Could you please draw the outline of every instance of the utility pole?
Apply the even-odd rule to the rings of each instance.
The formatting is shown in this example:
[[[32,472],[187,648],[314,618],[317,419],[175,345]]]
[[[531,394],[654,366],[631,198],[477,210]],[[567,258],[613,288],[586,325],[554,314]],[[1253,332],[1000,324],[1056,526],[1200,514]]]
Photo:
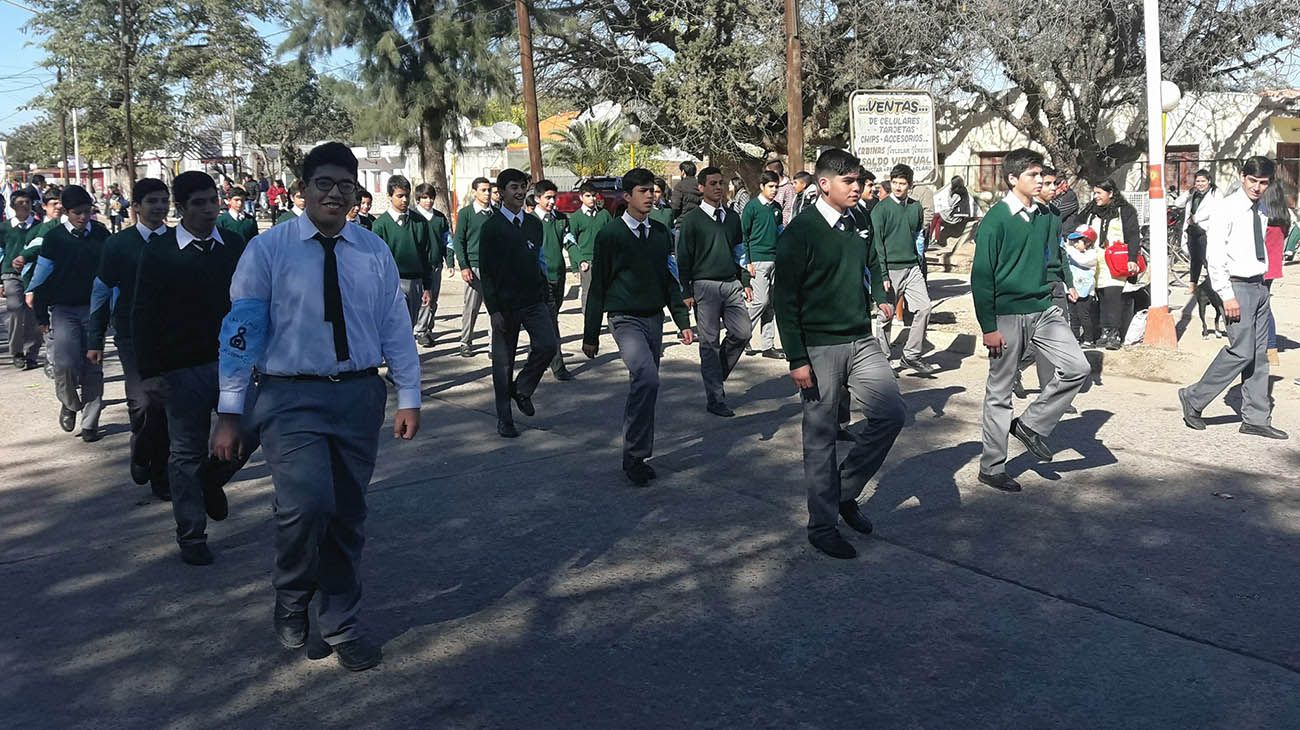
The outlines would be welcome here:
[[[1169,298],[1167,202],[1163,175],[1165,150],[1163,114],[1161,56],[1158,0],[1143,0],[1145,37],[1148,144],[1148,179],[1149,209],[1151,302],[1144,339],[1145,344],[1172,349],[1177,349],[1176,329],[1169,310]]]
[[[131,26],[128,20],[126,0],[119,0],[121,26],[120,39],[121,43],[120,58],[120,72],[123,85],[124,97],[123,107],[124,113],[124,127],[126,151],[125,163],[128,177],[127,183],[128,187],[134,184],[136,172],[136,160],[133,140],[132,101],[130,71],[134,48],[133,38],[129,35]]]
[[[544,178],[537,100],[529,15],[524,0],[515,0],[522,64],[523,92],[525,111],[525,117],[531,175],[534,182]]]
[[[68,160],[67,119],[67,112],[62,103],[60,106],[61,160],[62,184],[66,185],[69,179]],[[56,71],[56,84],[61,87],[62,83],[62,71],[59,67]]]
[[[785,0],[784,18],[785,22],[787,78],[787,128],[788,167],[791,176],[804,170],[804,146],[802,100],[801,55],[801,46],[798,34],[799,30],[798,15],[798,0]]]

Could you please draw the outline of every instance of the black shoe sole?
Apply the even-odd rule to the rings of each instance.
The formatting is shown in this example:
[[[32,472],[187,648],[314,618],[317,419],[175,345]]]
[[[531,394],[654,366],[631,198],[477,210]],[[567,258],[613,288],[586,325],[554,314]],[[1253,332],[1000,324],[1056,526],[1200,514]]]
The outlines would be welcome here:
[[[842,560],[850,560],[856,558],[858,554],[854,547],[846,542],[847,549],[836,551],[820,546],[810,538],[809,542],[818,552],[829,557]]]
[[[1012,424],[1010,434],[1022,443],[1028,453],[1029,453],[1041,462],[1049,463],[1054,459],[1052,454],[1039,451],[1037,449],[1028,438],[1020,435],[1017,428],[1019,424],[1018,420]]]
[[[1187,402],[1184,392],[1180,389],[1178,395],[1184,424],[1190,429],[1200,431],[1204,431],[1207,427],[1201,417],[1194,415],[1190,406]]]
[[[996,483],[989,478],[985,474],[980,474],[978,480],[981,483],[1003,492],[1014,493],[1022,491],[1022,489],[1018,482],[1011,480],[1005,481],[1000,483]]]

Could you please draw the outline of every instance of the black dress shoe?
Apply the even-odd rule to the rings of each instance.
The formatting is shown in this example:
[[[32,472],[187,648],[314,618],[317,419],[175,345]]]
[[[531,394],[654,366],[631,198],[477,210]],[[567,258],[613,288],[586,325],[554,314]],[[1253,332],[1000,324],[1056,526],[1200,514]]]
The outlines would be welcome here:
[[[434,339],[431,334],[425,333],[416,338],[417,344],[422,347],[429,348],[434,347],[435,343]]]
[[[785,360],[786,356],[782,350],[775,348],[769,348],[761,353],[762,357],[770,359]]]
[[[744,355],[749,356],[755,356],[760,354],[759,350],[749,349],[748,348],[744,350]]]
[[[530,417],[535,415],[535,408],[530,396],[524,396],[517,393],[511,396],[521,412],[525,415]]]
[[[27,361],[25,357],[20,355],[12,358],[12,366],[16,369],[23,370],[27,369]]]
[[[59,425],[64,432],[70,433],[74,430],[76,423],[76,412],[66,407],[60,406]]]
[[[102,432],[97,428],[93,429],[82,429],[78,435],[80,436],[85,443],[93,443],[99,441],[102,437]]]
[[[461,357],[466,358],[470,358],[474,356],[473,348],[468,345],[463,345],[459,348],[458,355]]]
[[[379,647],[358,639],[331,646],[340,665],[350,671],[361,671],[369,669],[379,664],[382,659],[382,651]]]
[[[555,378],[559,381],[570,381],[574,379],[574,375],[566,369],[562,369],[554,372]]]
[[[623,468],[625,472],[634,469],[643,471],[646,475],[648,479],[652,480],[657,478],[657,474],[654,468],[641,458],[626,459],[626,457],[623,462]]]
[[[836,440],[844,442],[854,442],[856,440],[852,433],[845,428],[840,428],[837,433]]]
[[[519,436],[519,433],[513,423],[501,420],[499,420],[497,426],[498,433],[501,437],[508,438],[515,438]]]
[[[144,485],[150,481],[150,466],[138,464],[133,461],[130,465],[130,472],[133,482],[138,485]]]
[[[1240,433],[1279,440],[1286,440],[1290,437],[1286,432],[1269,425],[1259,425],[1242,423],[1239,429]]]
[[[26,363],[24,370],[30,370],[37,369],[40,365],[36,359],[28,359]]]
[[[1021,492],[1021,487],[1018,482],[1005,473],[991,474],[980,471],[978,478],[979,482],[985,484],[1001,491],[1010,492]]]
[[[1015,398],[1019,399],[1023,399],[1027,398],[1027,392],[1023,385],[1021,374],[1017,373],[1014,378],[1012,386],[1012,393]]]
[[[655,477],[653,470],[642,459],[637,459],[630,462],[625,462],[624,467],[625,474],[631,483],[635,486],[640,487],[644,487],[648,486],[650,480]]]
[[[1178,393],[1178,397],[1182,410],[1183,420],[1186,426],[1194,430],[1203,431],[1208,427],[1202,417],[1201,413],[1193,408],[1188,400],[1185,389],[1179,389]]]
[[[841,502],[839,506],[839,513],[849,527],[863,534],[871,534],[873,527],[869,519],[861,511],[860,506],[856,501],[850,500]]]
[[[1012,420],[1010,433],[1021,442],[1034,457],[1043,462],[1052,462],[1053,454],[1040,435],[1021,424],[1020,419],[1016,418]]]
[[[280,643],[287,649],[299,649],[305,646],[307,641],[309,625],[308,615],[307,611],[291,611],[284,608],[277,602],[274,607],[273,616],[274,631]]]
[[[202,485],[202,492],[205,511],[209,518],[215,521],[224,521],[228,515],[228,500],[221,483],[210,483]]]
[[[906,357],[901,357],[899,363],[903,366],[911,369],[918,374],[925,376],[931,376],[937,368],[931,364],[919,359],[914,359]]]
[[[187,564],[198,566],[202,566],[211,565],[214,561],[214,555],[205,543],[197,543],[180,546],[181,558]]]
[[[721,417],[727,418],[734,417],[735,415],[734,411],[724,404],[720,403],[708,404],[706,410],[711,414]]]
[[[815,535],[810,533],[808,540],[817,550],[831,557],[839,559],[851,559],[857,557],[857,552],[853,545],[844,538],[836,531],[825,534]]]

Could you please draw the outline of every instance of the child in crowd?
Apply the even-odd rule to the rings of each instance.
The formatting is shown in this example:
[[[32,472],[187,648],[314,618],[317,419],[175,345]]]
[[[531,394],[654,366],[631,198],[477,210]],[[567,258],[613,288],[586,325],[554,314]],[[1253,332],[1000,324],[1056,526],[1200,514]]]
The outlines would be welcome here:
[[[1077,293],[1077,300],[1071,304],[1071,321],[1075,335],[1083,347],[1088,348],[1093,347],[1098,336],[1096,320],[1093,316],[1096,269],[1099,253],[1095,246],[1097,237],[1096,231],[1085,225],[1080,225],[1077,229],[1066,236],[1066,252],[1068,256],[1075,289]]]

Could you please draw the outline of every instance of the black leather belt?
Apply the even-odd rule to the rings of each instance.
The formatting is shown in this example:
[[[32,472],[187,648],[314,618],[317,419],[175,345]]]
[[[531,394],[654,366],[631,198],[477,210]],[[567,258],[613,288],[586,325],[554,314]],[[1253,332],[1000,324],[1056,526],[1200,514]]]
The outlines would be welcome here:
[[[265,378],[297,381],[316,382],[341,382],[366,377],[378,376],[378,367],[373,367],[363,370],[347,371],[332,375],[303,374],[291,375],[279,375],[260,373],[258,377]]]
[[[1230,276],[1230,281],[1241,283],[1264,283],[1264,275],[1257,275],[1250,277],[1244,277]]]

